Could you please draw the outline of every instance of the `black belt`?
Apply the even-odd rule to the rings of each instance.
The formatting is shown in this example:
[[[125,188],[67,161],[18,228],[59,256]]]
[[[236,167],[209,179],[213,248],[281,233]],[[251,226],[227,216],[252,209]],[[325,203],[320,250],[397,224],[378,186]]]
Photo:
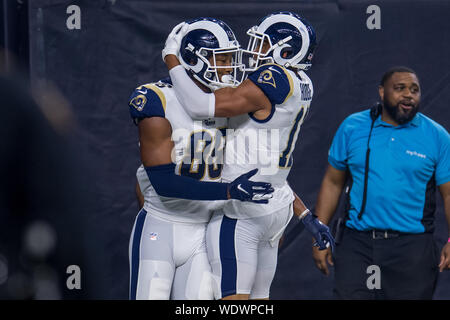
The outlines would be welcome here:
[[[400,236],[410,234],[408,233],[400,232],[392,230],[372,230],[362,231],[346,227],[348,228],[345,229],[349,230],[364,234],[366,234],[375,240],[381,239],[385,239],[396,238]]]

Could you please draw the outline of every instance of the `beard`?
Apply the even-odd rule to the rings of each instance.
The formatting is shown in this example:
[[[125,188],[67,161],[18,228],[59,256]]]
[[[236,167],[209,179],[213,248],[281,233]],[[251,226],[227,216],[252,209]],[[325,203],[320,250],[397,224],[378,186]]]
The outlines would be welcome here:
[[[397,124],[401,125],[407,123],[412,120],[417,113],[419,108],[419,104],[418,104],[414,106],[409,110],[405,110],[401,107],[400,106],[401,102],[397,103],[397,105],[392,105],[387,101],[386,96],[383,100],[383,102],[384,108],[390,116]]]

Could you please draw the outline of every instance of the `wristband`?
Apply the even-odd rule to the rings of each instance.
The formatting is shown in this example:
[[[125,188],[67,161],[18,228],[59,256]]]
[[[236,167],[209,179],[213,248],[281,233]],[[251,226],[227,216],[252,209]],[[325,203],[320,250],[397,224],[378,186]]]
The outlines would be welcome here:
[[[450,238],[449,236],[447,244],[448,243],[450,243]]]
[[[311,210],[307,209],[304,211],[298,216],[299,220],[301,220],[309,213],[311,212],[309,211]]]

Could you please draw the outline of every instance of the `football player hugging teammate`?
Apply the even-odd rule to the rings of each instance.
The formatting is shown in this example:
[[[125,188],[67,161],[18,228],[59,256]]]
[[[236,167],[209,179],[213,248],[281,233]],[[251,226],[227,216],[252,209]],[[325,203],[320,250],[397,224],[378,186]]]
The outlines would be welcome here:
[[[205,243],[206,226],[215,207],[222,201],[229,199],[266,205],[273,191],[271,184],[266,182],[256,182],[249,180],[258,170],[248,171],[230,182],[221,182],[223,164],[222,157],[226,119],[211,117],[199,122],[184,110],[169,78],[160,81],[139,86],[130,97],[129,110],[132,118],[138,127],[141,159],[142,164],[137,171],[138,187],[144,198],[143,207],[136,217],[131,236],[129,248],[130,270],[130,299],[212,299],[211,268],[207,258]],[[185,39],[189,43],[187,57],[198,60],[191,78],[187,77],[199,91],[206,94],[221,87],[240,84],[237,77],[239,45],[232,31],[224,22],[214,19],[202,18],[187,22],[193,30]],[[201,56],[196,55],[201,47]]]
[[[278,240],[295,212],[316,239],[316,244],[322,250],[334,245],[334,240],[327,227],[314,216],[292,190],[286,180],[293,163],[292,155],[301,126],[309,109],[313,94],[312,82],[305,72],[310,67],[316,42],[314,29],[303,17],[291,12],[276,12],[265,17],[247,32],[250,38],[247,49],[238,51],[236,68],[222,75],[205,66],[205,49],[190,40],[199,30],[190,22],[182,23],[175,27],[167,39],[162,56],[169,70],[175,93],[185,112],[194,119],[229,118],[226,134],[226,148],[222,178],[224,182],[230,183],[250,170],[259,170],[253,178],[270,183],[275,191],[268,204],[230,200],[217,207],[207,227],[206,243],[208,258],[212,268],[214,298],[219,299],[268,299],[270,287],[276,270],[278,247]],[[192,78],[202,81],[206,79],[215,79],[228,83],[212,92],[202,91]],[[245,72],[246,79],[239,84],[239,72]],[[204,43],[211,41],[212,35],[204,35]]]

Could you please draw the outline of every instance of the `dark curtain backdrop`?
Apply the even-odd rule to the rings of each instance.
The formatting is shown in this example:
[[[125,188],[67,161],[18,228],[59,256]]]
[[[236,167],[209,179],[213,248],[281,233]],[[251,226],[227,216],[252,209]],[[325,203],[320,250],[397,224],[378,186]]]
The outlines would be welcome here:
[[[312,69],[308,73],[312,79],[315,91],[310,113],[301,130],[294,155],[294,164],[289,180],[295,192],[301,196],[307,205],[313,208],[327,163],[327,152],[335,132],[342,120],[350,114],[368,108],[377,98],[377,86],[384,71],[393,65],[405,65],[415,69],[420,78],[423,91],[422,112],[443,125],[448,131],[450,127],[450,21],[448,17],[450,2],[434,0],[410,1],[260,1],[238,0],[219,1],[71,0],[31,0],[29,4],[30,58],[30,77],[32,85],[45,82],[55,85],[70,102],[78,122],[77,141],[85,147],[80,151],[91,167],[90,187],[96,199],[89,216],[104,244],[98,255],[102,264],[102,277],[109,287],[98,298],[126,299],[128,295],[128,241],[138,208],[135,196],[135,172],[140,163],[136,128],[129,117],[127,101],[134,87],[168,76],[160,56],[166,36],[182,20],[202,16],[214,17],[227,21],[244,47],[247,43],[246,30],[264,16],[274,11],[287,10],[299,13],[311,22],[317,32],[318,44]],[[332,299],[332,274],[326,278],[315,268],[311,255],[311,239],[294,219],[288,227],[284,244],[280,249],[278,266],[271,292],[273,299]],[[440,196],[438,196],[435,237],[441,249],[447,238],[447,228]],[[369,30],[366,26],[367,6],[377,4],[381,10],[381,30]],[[66,27],[67,7],[74,4],[81,8],[81,29],[70,30]],[[439,275],[435,299],[450,299],[450,271]]]

